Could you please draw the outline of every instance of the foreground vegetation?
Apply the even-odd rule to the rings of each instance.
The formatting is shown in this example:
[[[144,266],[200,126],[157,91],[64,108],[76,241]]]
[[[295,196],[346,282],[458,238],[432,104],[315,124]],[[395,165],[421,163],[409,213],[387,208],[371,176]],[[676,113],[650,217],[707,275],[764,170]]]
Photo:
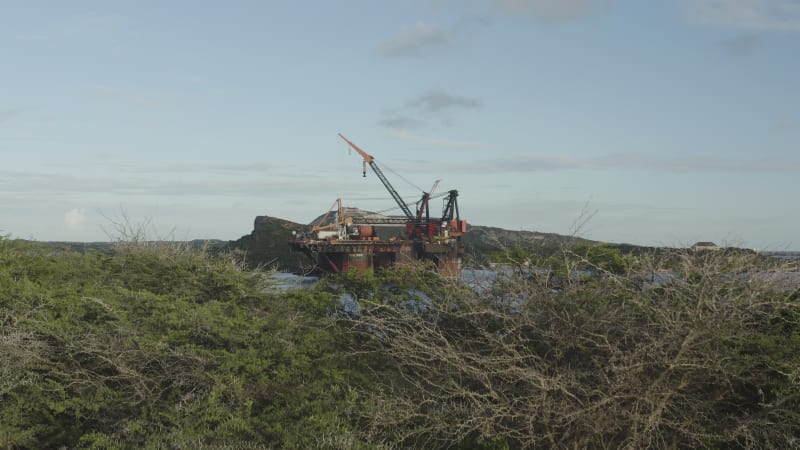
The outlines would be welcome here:
[[[264,274],[243,272],[235,262],[178,246],[128,246],[112,254],[57,252],[27,243],[5,240],[0,244],[0,448],[56,448],[60,446],[86,448],[219,448],[226,445],[261,443],[280,447],[311,448],[323,441],[346,440],[352,426],[345,405],[358,404],[354,391],[366,372],[355,358],[337,349],[346,349],[348,335],[334,324],[328,313],[335,297],[321,292],[270,293]]]
[[[354,273],[326,280],[307,290],[273,290],[267,273],[243,269],[235,259],[177,245],[121,245],[111,254],[59,251],[9,239],[0,239],[0,448],[469,448],[797,448],[800,431],[800,293],[779,274],[799,269],[745,254],[719,252],[624,256],[602,247],[575,248],[543,260],[515,248],[503,257],[516,268],[490,285],[471,287],[422,270],[402,270],[373,275]]]

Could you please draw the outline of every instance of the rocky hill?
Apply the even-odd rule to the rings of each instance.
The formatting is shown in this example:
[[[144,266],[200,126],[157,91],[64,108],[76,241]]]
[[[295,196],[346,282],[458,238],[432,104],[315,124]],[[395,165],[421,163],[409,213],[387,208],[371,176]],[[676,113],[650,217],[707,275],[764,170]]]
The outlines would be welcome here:
[[[536,249],[538,253],[548,254],[557,250],[566,244],[588,243],[592,241],[576,237],[561,235],[553,233],[547,233],[519,230],[508,230],[496,227],[480,226],[471,226],[468,232],[462,236],[462,242],[465,246],[466,264],[482,265],[486,263],[488,256],[495,252],[514,247],[518,245],[528,249]]]
[[[251,266],[258,266],[273,267],[280,270],[293,270],[301,266],[304,261],[303,255],[291,252],[287,243],[293,231],[298,232],[307,229],[305,225],[269,216],[257,216],[254,221],[254,227],[251,233],[229,243],[228,249],[243,254],[247,263]]]
[[[306,230],[309,226],[269,216],[257,216],[254,222],[254,229],[250,234],[229,243],[228,249],[244,254],[248,264],[252,266],[260,265],[284,270],[295,271],[308,264],[303,254],[290,252],[287,242],[292,232]],[[534,248],[538,251],[546,253],[554,251],[566,243],[590,242],[583,239],[550,233],[506,230],[501,228],[480,226],[470,226],[469,231],[462,238],[465,248],[465,264],[469,266],[479,266],[485,264],[490,254],[504,249],[520,245],[526,248]],[[315,219],[312,223],[320,222],[322,216]],[[358,210],[350,208],[350,213]]]

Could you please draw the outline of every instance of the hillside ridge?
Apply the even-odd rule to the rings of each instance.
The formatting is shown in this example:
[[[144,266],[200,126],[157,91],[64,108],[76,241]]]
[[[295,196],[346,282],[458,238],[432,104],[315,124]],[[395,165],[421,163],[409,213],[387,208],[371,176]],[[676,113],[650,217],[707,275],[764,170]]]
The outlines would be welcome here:
[[[293,231],[298,232],[306,230],[312,224],[319,224],[324,214],[317,217],[307,225],[267,215],[260,215],[255,218],[253,229],[249,234],[227,244],[226,248],[243,254],[248,265],[273,267],[282,270],[296,271],[309,263],[301,254],[291,252],[287,244],[287,240]],[[517,231],[488,226],[470,225],[469,230],[462,238],[465,249],[465,266],[479,266],[486,263],[490,254],[518,245],[528,248],[538,248],[546,251],[555,249],[566,243],[587,243],[594,242],[581,238],[557,234],[523,230]],[[359,215],[370,215],[374,213],[356,208],[348,207],[347,212]]]

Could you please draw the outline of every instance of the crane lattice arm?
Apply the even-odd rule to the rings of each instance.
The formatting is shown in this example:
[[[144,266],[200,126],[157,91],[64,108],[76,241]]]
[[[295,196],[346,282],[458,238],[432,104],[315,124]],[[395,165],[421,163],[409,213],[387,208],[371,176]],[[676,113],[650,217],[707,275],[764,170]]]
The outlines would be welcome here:
[[[342,133],[337,134],[352,148],[358,152],[362,156],[365,165],[369,164],[373,171],[384,185],[405,215],[410,219],[415,219],[414,215],[395,189],[393,187],[383,173],[375,161],[374,157],[361,149],[356,145],[341,134]],[[366,169],[364,166],[364,176],[366,176]]]

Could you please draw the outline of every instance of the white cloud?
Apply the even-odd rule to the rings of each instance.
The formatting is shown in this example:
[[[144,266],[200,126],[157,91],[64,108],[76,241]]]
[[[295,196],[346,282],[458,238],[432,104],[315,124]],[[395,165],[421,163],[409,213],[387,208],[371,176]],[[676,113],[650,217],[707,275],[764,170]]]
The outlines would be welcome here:
[[[318,190],[306,181],[306,168],[287,169],[278,175],[264,176],[266,172],[255,171],[251,172],[237,171],[238,165],[230,165],[230,171],[223,165],[208,165],[207,169],[194,172],[183,171],[184,167],[176,166],[169,170],[155,167],[150,172],[137,168],[138,172],[130,173],[131,168],[117,165],[100,165],[96,167],[97,174],[78,173],[76,169],[61,173],[43,172],[7,171],[0,168],[0,197],[13,198],[73,198],[74,194],[97,200],[112,197],[119,199],[168,196],[190,198],[202,198],[207,196],[260,197],[267,193],[277,195],[308,194]],[[114,176],[103,176],[111,172]]]
[[[427,7],[433,7],[446,10],[461,17],[453,23],[442,27],[423,22],[419,22],[415,25],[402,28],[398,34],[379,43],[377,47],[377,53],[386,57],[424,57],[438,51],[463,47],[486,27],[492,25],[497,17],[520,16],[529,18],[537,22],[547,24],[562,24],[598,10],[598,5],[610,5],[613,0],[436,0],[426,0],[423,4]]]
[[[416,57],[421,56],[435,49],[452,46],[452,40],[447,30],[424,23],[417,23],[416,25],[402,29],[398,35],[383,42],[378,47],[378,51],[382,56],[399,57]]]
[[[701,156],[678,156],[670,158],[657,157],[642,153],[609,154],[596,157],[585,157],[543,153],[530,153],[511,157],[466,163],[452,164],[451,169],[469,173],[500,173],[567,170],[579,169],[594,170],[617,169],[669,172],[760,172],[784,173],[800,171],[800,160],[782,160],[765,158],[748,160],[725,157]]]
[[[244,174],[248,173],[265,175],[278,173],[288,167],[284,164],[277,164],[272,162],[258,161],[254,161],[249,163],[233,164],[213,163],[192,163],[188,162],[180,163],[171,163],[159,165],[136,165],[118,166],[118,169],[130,173],[142,173],[146,174],[161,173],[190,174],[204,174],[208,175],[221,174]]]
[[[67,228],[74,231],[82,229],[87,220],[87,214],[85,210],[81,208],[73,208],[64,213],[64,220]]]
[[[395,111],[388,111],[384,113],[385,117],[379,121],[379,124],[387,128],[401,130],[405,130],[419,128],[423,126],[425,122],[402,114]]]
[[[726,28],[771,31],[796,32],[800,31],[800,1],[796,0],[683,0],[684,8],[690,20],[699,25]]]
[[[478,99],[452,94],[441,88],[438,88],[431,91],[410,101],[407,105],[427,112],[434,113],[451,109],[472,109],[480,107],[481,103]]]
[[[445,125],[453,123],[452,113],[457,110],[476,109],[482,107],[482,103],[479,99],[451,93],[441,87],[407,101],[403,106],[384,111],[384,117],[379,123],[384,127],[397,130],[405,130],[422,128],[434,122],[439,122]]]

